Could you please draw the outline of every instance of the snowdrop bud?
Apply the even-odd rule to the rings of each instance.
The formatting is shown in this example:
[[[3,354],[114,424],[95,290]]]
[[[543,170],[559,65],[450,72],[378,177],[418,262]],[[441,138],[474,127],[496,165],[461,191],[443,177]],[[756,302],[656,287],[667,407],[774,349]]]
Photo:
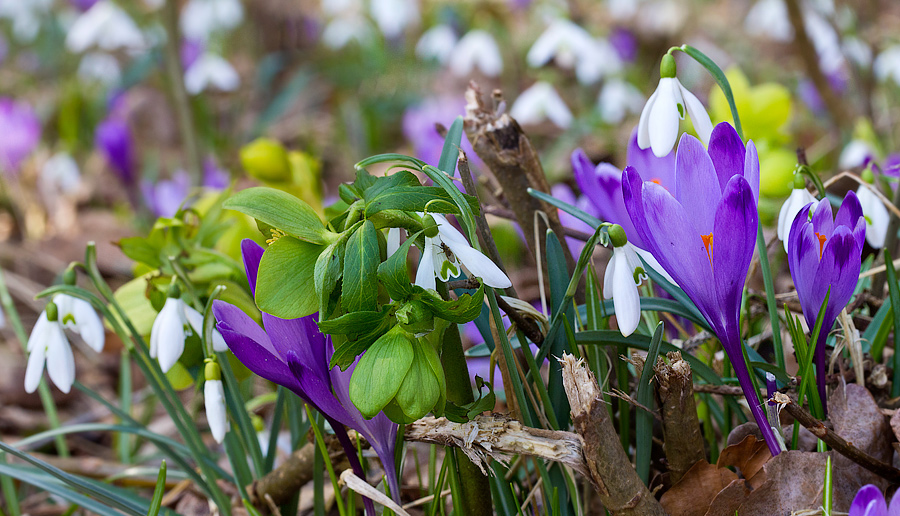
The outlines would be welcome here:
[[[213,360],[208,360],[205,366],[204,373],[205,380],[210,381],[217,380],[221,380],[221,369],[217,362]]]
[[[870,184],[874,184],[874,174],[871,167],[867,167],[861,172],[860,177],[865,183]]]
[[[676,75],[676,63],[674,57],[670,54],[665,54],[662,59],[660,66],[660,78],[674,78]]]
[[[75,271],[73,267],[69,266],[65,271],[63,275],[63,280],[65,285],[75,285],[77,276]]]
[[[438,228],[437,224],[434,219],[431,215],[426,215],[423,219],[422,224],[424,233],[426,237],[433,238],[438,235]]]
[[[627,244],[628,240],[623,228],[619,224],[614,224],[609,227],[607,231],[609,238],[614,247],[621,247]]]

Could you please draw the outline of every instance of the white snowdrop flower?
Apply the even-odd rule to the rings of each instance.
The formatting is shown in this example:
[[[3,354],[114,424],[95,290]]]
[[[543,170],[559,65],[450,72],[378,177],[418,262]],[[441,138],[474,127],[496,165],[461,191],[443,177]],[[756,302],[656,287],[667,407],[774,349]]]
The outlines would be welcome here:
[[[457,38],[455,32],[450,26],[441,24],[431,28],[424,33],[419,40],[416,46],[415,52],[418,57],[425,60],[433,59],[442,64],[446,64],[450,58],[457,42]]]
[[[809,192],[805,187],[802,176],[796,175],[794,186],[789,196],[782,206],[779,213],[777,224],[777,237],[782,240],[785,252],[788,253],[788,238],[790,230],[796,216],[804,206],[811,203],[815,203],[816,199]]]
[[[437,229],[433,236],[427,236],[430,231],[426,230],[425,245],[416,275],[415,284],[427,290],[435,290],[436,286],[435,278],[438,277],[445,282],[458,275],[460,271],[460,265],[464,266],[472,276],[481,278],[484,284],[496,288],[507,288],[511,286],[511,282],[504,272],[484,254],[470,246],[464,236],[441,215],[431,214]]]
[[[862,166],[866,163],[867,160],[877,157],[877,150],[867,141],[858,139],[854,139],[847,144],[842,151],[839,157],[839,161],[838,165],[841,170],[846,170]]]
[[[675,76],[675,60],[670,54],[665,54],[661,64],[661,77],[658,87],[648,100],[642,111],[638,128],[638,144],[641,149],[651,148],[655,156],[664,157],[673,149],[679,132],[680,120],[684,119],[685,113],[689,116],[700,139],[707,145],[712,129],[712,125],[709,116],[701,102],[688,90],[680,82]]]
[[[244,14],[243,7],[240,0],[190,0],[184,7],[180,16],[180,26],[185,37],[206,42],[214,32],[221,30],[229,30],[236,27],[242,22]]]
[[[620,331],[626,337],[633,333],[640,321],[641,313],[638,287],[647,277],[643,269],[643,265],[637,253],[637,248],[632,244],[628,243],[624,232],[620,226],[614,225],[609,230],[610,239],[613,246],[613,254],[604,274],[603,295],[606,300],[612,298],[616,317]]]
[[[329,22],[322,34],[322,41],[328,47],[334,50],[338,50],[348,45],[351,41],[355,41],[362,46],[366,45],[372,40],[374,36],[372,28],[368,21],[362,16],[347,16],[337,18]]]
[[[634,16],[638,11],[638,9],[642,0],[606,0],[607,11],[612,19],[621,21],[626,20]]]
[[[597,39],[592,41],[590,51],[586,51],[584,57],[575,65],[576,77],[580,83],[586,85],[593,84],[605,77],[620,73],[623,68],[623,63],[618,53],[609,41],[602,39]]]
[[[857,37],[849,36],[843,39],[841,47],[846,58],[860,67],[867,68],[872,64],[872,51],[869,46]]]
[[[143,34],[136,24],[128,14],[109,0],[100,0],[88,10],[79,16],[70,28],[66,38],[66,46],[71,52],[79,53],[95,47],[108,51],[114,51],[119,49],[134,50],[140,50],[146,46]]]
[[[490,77],[496,77],[502,72],[503,66],[502,58],[499,47],[493,37],[484,30],[471,30],[461,38],[454,49],[449,62],[450,70],[454,75],[462,77],[470,75],[476,67],[483,75]]]
[[[77,74],[80,79],[86,81],[95,81],[106,86],[113,86],[119,84],[121,77],[121,70],[116,58],[110,54],[99,52],[92,52],[84,55],[81,60],[78,67]]]
[[[860,185],[856,193],[866,222],[866,229],[865,233],[866,239],[870,246],[876,249],[882,248],[887,234],[889,219],[889,212],[881,200],[873,191],[874,185],[868,184]]]
[[[207,52],[198,58],[185,73],[185,88],[189,94],[195,95],[209,88],[225,91],[234,91],[240,84],[240,79],[236,71],[228,61],[217,55]]]
[[[352,13],[358,13],[363,9],[360,0],[322,0],[321,7],[324,14],[328,16],[345,16]]]
[[[747,14],[744,20],[744,29],[750,36],[766,37],[774,41],[783,42],[789,42],[793,40],[794,32],[783,0],[758,0]]]
[[[105,341],[105,333],[101,319],[87,301],[64,294],[56,294],[41,314],[33,329],[25,348],[29,354],[25,375],[25,391],[32,394],[38,387],[45,364],[51,381],[63,392],[68,393],[75,380],[75,366],[73,353],[69,342],[64,333],[64,328],[77,332],[91,348],[98,352],[102,351]]]
[[[544,33],[533,44],[526,57],[528,64],[533,67],[542,67],[553,59],[562,68],[575,69],[578,80],[583,84],[593,84],[606,75],[620,71],[623,64],[615,50],[606,40],[597,40],[581,27],[568,20],[558,19],[553,21]]]
[[[554,88],[547,82],[539,81],[521,93],[510,110],[510,116],[523,125],[537,124],[548,119],[560,128],[567,129],[571,124],[573,117],[571,112]]]
[[[210,430],[216,442],[220,444],[222,443],[229,428],[229,423],[227,415],[223,384],[221,380],[221,375],[220,366],[214,361],[208,361],[205,366],[204,401],[206,416]]]
[[[613,78],[606,82],[600,92],[597,105],[601,117],[605,122],[615,125],[621,123],[629,113],[635,114],[640,113],[645,101],[644,97],[635,86],[619,78]]]
[[[33,41],[39,32],[41,23],[41,19],[49,10],[53,3],[53,0],[0,0],[0,18],[5,18],[10,20],[12,24],[13,33],[16,39],[23,43],[29,43]]]
[[[389,39],[394,39],[401,35],[405,28],[417,22],[419,18],[419,12],[417,0],[371,0],[370,11],[372,17],[385,37]]]
[[[188,336],[201,333],[203,324],[203,316],[196,310],[177,297],[168,297],[163,307],[158,314],[151,329],[150,348],[150,356],[158,359],[163,373],[168,372],[178,360],[184,351],[185,341]],[[213,330],[213,349],[217,352],[223,352],[227,350],[227,345],[218,330]]]
[[[39,188],[46,195],[54,195],[58,193],[66,194],[74,192],[78,187],[80,183],[80,178],[79,167],[73,158],[67,152],[60,152],[53,156],[44,163],[39,180]]]
[[[874,73],[880,82],[889,79],[893,80],[896,84],[900,85],[900,45],[894,45],[883,50],[875,59],[873,66]]]

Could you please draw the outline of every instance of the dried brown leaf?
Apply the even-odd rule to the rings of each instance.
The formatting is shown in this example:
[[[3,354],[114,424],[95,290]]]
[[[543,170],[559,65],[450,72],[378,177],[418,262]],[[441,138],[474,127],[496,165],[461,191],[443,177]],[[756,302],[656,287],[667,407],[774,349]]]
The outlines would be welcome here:
[[[662,496],[660,502],[668,514],[676,514],[686,516],[701,516],[705,515],[710,504],[720,491],[737,479],[737,474],[725,468],[720,468],[705,461],[699,461],[685,473],[681,480],[677,483]]]
[[[771,454],[765,442],[752,435],[747,435],[740,443],[726,447],[721,453],[717,462],[717,467],[724,468],[732,466],[738,469],[743,478],[747,480],[752,488],[761,485],[765,479],[764,473],[759,479],[755,479],[758,473],[762,471],[764,464],[771,459]]]

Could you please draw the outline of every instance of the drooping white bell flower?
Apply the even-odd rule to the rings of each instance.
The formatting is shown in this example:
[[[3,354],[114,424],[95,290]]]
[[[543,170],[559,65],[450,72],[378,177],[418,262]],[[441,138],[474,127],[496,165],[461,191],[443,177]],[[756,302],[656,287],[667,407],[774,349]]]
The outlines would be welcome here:
[[[843,149],[839,157],[838,167],[842,170],[846,170],[858,167],[864,166],[869,160],[874,159],[878,156],[878,152],[870,142],[860,139],[853,139]]]
[[[79,16],[70,28],[66,38],[66,47],[72,52],[79,53],[95,47],[108,51],[113,51],[121,49],[130,50],[142,50],[146,45],[143,33],[128,14],[109,0],[100,0],[89,9]]]
[[[192,40],[207,41],[214,32],[221,30],[229,30],[238,26],[243,19],[244,11],[240,0],[190,0],[184,7],[180,15],[180,25],[184,36]]]
[[[102,351],[105,341],[105,332],[100,318],[88,302],[65,294],[57,294],[41,314],[33,329],[26,346],[29,355],[25,375],[25,391],[32,394],[38,387],[45,364],[51,381],[63,392],[68,393],[75,380],[75,366],[73,353],[69,342],[65,335],[64,328],[70,329],[78,333],[91,348],[98,352]]]
[[[609,43],[604,40],[597,40],[584,29],[571,21],[563,19],[554,20],[543,34],[533,44],[526,57],[529,66],[538,68],[553,60],[561,67],[567,69],[575,69],[578,80],[583,84],[593,84],[604,76],[621,70],[622,64],[618,55]]]
[[[447,25],[441,24],[433,27],[423,33],[416,45],[415,51],[418,58],[426,60],[433,59],[442,64],[446,64],[452,54],[457,42],[457,37],[453,29]]]
[[[793,40],[794,33],[787,10],[783,0],[758,0],[744,18],[744,30],[752,36],[764,36],[774,41],[789,42]]]
[[[900,45],[893,45],[880,52],[873,62],[873,70],[875,75],[880,82],[889,79],[893,80],[896,84],[900,85]]]
[[[521,93],[510,110],[510,115],[522,125],[538,124],[548,119],[559,127],[565,129],[570,126],[573,118],[570,110],[551,84],[543,81],[539,81]]]
[[[204,396],[204,402],[206,415],[209,427],[215,441],[220,444],[223,442],[226,434],[230,427],[227,415],[223,384],[221,378],[220,366],[214,361],[206,362],[205,371]]]
[[[6,18],[10,20],[12,24],[13,33],[16,39],[23,43],[29,43],[33,41],[37,35],[40,29],[41,21],[46,15],[53,3],[53,0],[35,0],[23,1],[5,0],[0,2],[0,18]]]
[[[356,41],[360,46],[367,46],[374,36],[372,26],[365,17],[358,15],[350,15],[336,18],[330,21],[322,33],[322,42],[328,47],[334,50],[342,49],[352,41]]]
[[[158,358],[162,371],[167,373],[178,360],[184,351],[185,341],[188,336],[201,333],[203,324],[203,316],[196,310],[177,297],[168,297],[163,307],[158,314],[151,329],[150,348],[149,352],[152,358]],[[213,329],[213,349],[217,352],[223,352],[227,350],[227,345],[218,330]]]
[[[371,0],[370,11],[372,17],[385,37],[389,39],[394,39],[401,35],[405,28],[417,22],[419,18],[419,11],[417,0]]]
[[[222,91],[234,91],[240,84],[240,79],[236,71],[228,61],[217,55],[207,52],[198,58],[185,72],[185,88],[189,94],[196,95],[208,88],[212,88]]]
[[[613,254],[604,274],[603,293],[604,300],[612,298],[619,329],[623,336],[629,336],[637,327],[640,321],[641,313],[638,286],[649,277],[643,271],[643,265],[633,244],[629,243],[621,226],[615,225],[609,229],[610,240],[613,245]]]
[[[863,176],[864,180],[868,179],[865,184],[860,185],[856,193],[866,222],[866,240],[872,248],[879,249],[883,247],[887,232],[890,215],[883,202],[873,190],[874,186],[869,182],[873,180],[870,170],[867,169],[868,174],[864,173]]]
[[[788,198],[781,207],[778,218],[777,227],[777,237],[782,241],[786,254],[788,250],[788,238],[793,221],[802,208],[808,204],[817,202],[815,198],[806,188],[802,176],[795,175],[794,182],[794,186]]]
[[[481,30],[471,30],[461,38],[454,49],[449,62],[449,66],[452,73],[457,76],[464,77],[470,75],[476,67],[483,75],[490,77],[496,77],[502,72],[503,66],[502,58],[499,47],[494,39],[488,32]]]
[[[615,125],[621,123],[628,114],[632,113],[639,114],[644,104],[645,98],[635,86],[619,78],[614,78],[606,81],[598,97],[597,107],[603,121]]]
[[[59,152],[46,161],[41,170],[41,174],[39,180],[39,188],[43,194],[49,198],[52,198],[59,194],[66,194],[74,192],[78,187],[80,183],[80,174],[78,166],[74,159],[67,152]]]
[[[461,265],[465,267],[472,276],[481,278],[485,285],[496,288],[509,288],[512,283],[503,271],[484,254],[470,246],[464,236],[441,215],[431,214],[437,228],[437,233],[430,237],[426,234],[425,245],[416,275],[415,284],[425,289],[436,290],[436,276],[445,282],[459,274]]]
[[[658,87],[647,102],[641,114],[638,129],[638,144],[641,149],[651,148],[656,157],[665,157],[672,150],[678,137],[680,122],[686,114],[690,117],[696,132],[704,144],[708,144],[713,127],[708,114],[699,99],[683,86],[675,76],[675,60],[670,54],[665,54],[661,64],[661,77]]]
[[[109,54],[101,52],[91,52],[83,55],[77,71],[78,78],[85,81],[91,81],[99,83],[106,86],[114,86],[120,83],[121,77],[121,70],[116,58]]]

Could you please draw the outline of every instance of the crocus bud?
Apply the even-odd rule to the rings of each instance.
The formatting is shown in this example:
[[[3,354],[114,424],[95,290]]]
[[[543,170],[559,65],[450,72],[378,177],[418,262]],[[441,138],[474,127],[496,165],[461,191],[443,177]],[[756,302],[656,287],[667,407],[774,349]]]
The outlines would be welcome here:
[[[624,230],[619,224],[614,224],[609,227],[607,231],[609,238],[614,247],[622,247],[628,243],[627,236]]]
[[[767,398],[771,399],[777,391],[776,379],[773,373],[769,372],[765,372],[766,380]],[[771,406],[775,405],[775,401],[770,401],[767,403]]]
[[[433,238],[438,235],[438,227],[436,222],[431,215],[424,215],[422,222],[423,230],[426,237]]]
[[[672,78],[676,76],[676,65],[674,57],[670,54],[665,54],[662,59],[660,66],[660,78]]]
[[[240,154],[241,163],[245,170],[254,178],[266,181],[286,181],[290,179],[291,172],[288,154],[282,145],[276,141],[268,138],[258,138],[241,149]]]

